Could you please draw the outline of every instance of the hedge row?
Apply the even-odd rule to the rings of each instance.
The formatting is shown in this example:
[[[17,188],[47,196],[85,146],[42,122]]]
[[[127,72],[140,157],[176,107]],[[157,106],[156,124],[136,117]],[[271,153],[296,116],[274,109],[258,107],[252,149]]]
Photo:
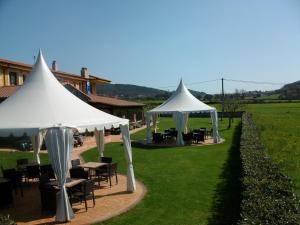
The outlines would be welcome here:
[[[242,130],[240,148],[243,170],[243,188],[241,210],[241,219],[238,225],[289,225],[300,224],[299,208],[298,210],[299,203],[293,191],[293,185],[291,179],[282,173],[278,167],[267,155],[258,135],[258,131],[253,122],[251,115],[245,112],[242,118]]]

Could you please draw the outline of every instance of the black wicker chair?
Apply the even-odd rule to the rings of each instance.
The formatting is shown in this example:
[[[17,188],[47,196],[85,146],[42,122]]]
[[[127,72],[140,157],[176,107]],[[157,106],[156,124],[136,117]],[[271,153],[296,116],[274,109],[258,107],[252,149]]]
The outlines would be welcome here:
[[[73,178],[84,179],[88,179],[89,177],[88,171],[85,171],[83,168],[79,167],[74,167],[76,168],[72,168],[68,171],[70,171],[70,177]]]
[[[16,190],[20,189],[21,196],[23,197],[23,188],[22,177],[22,173],[13,168],[14,169],[3,169],[2,167],[2,171],[3,177],[11,180],[12,186],[15,192],[16,195],[19,192]]]
[[[71,194],[71,205],[73,202],[73,200],[79,200],[80,202],[84,201],[85,203],[85,208],[87,212],[87,199],[92,198],[93,202],[93,206],[95,206],[94,186],[94,185],[93,181],[89,180],[88,180],[84,182],[83,182],[80,189],[78,190],[73,190]]]
[[[152,138],[154,139],[152,139],[155,144],[158,144],[163,143],[164,139],[163,140],[163,135],[160,133],[153,133]]]
[[[56,188],[52,186],[46,185],[41,185],[39,186],[41,201],[41,208],[42,212],[46,212],[51,214],[55,214],[56,212],[56,197],[58,191],[60,191]]]
[[[188,133],[186,134],[182,133],[183,139],[186,145],[187,144],[192,144],[193,138],[193,133]]]
[[[13,183],[9,180],[4,182],[0,182],[0,208],[4,208],[9,206],[13,204],[13,198],[12,191]]]
[[[100,186],[100,182],[101,178],[104,178],[108,183],[108,180],[111,188],[112,184],[111,179],[114,175],[116,178],[116,184],[118,184],[117,169],[117,164],[118,163],[115,162],[111,163],[101,169],[100,168],[96,170],[96,175],[98,178],[98,183]]]
[[[73,168],[77,167],[81,164],[80,159],[73,159],[75,160],[71,160],[71,162],[72,168]]]
[[[39,165],[28,165],[26,168],[26,173],[25,177],[26,177],[28,184],[29,182],[29,180],[39,179],[40,175],[40,169]]]
[[[111,163],[112,161],[112,157],[101,157],[101,162],[106,163]]]
[[[51,165],[49,164],[45,165],[41,165],[40,167],[40,170],[41,176],[44,175],[48,176],[49,179],[55,179],[55,174]]]

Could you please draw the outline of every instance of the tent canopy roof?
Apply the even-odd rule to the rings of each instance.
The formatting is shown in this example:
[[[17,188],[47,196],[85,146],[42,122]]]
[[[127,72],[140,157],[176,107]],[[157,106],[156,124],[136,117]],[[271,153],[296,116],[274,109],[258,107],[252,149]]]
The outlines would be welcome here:
[[[182,80],[181,80],[179,85],[176,90],[169,99],[168,99],[163,103],[155,108],[149,111],[147,113],[154,114],[152,113],[165,114],[177,112],[210,112],[215,110],[215,108],[208,105],[202,102],[192,95],[188,89],[185,86]]]
[[[117,117],[101,111],[91,106],[75,96],[64,87],[60,83],[50,71],[40,51],[37,59],[32,71],[29,75],[25,82],[15,93],[0,104],[0,136],[7,136],[9,135],[20,136],[24,134],[30,135],[38,133],[40,130],[52,127],[59,126],[75,128],[82,132],[86,130],[93,131],[95,128],[99,130],[106,128],[116,127],[122,124],[128,124],[128,120]]]

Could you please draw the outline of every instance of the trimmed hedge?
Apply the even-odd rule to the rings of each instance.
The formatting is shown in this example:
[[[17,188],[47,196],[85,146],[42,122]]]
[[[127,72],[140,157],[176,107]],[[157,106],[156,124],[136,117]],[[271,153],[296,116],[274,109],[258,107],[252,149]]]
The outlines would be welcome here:
[[[243,170],[243,188],[241,210],[241,219],[238,224],[241,225],[292,225],[300,224],[299,208],[298,210],[299,203],[293,191],[293,185],[291,179],[282,173],[277,165],[273,163],[271,159],[267,155],[258,135],[258,131],[253,122],[251,115],[245,112],[242,118],[242,130],[240,148]]]

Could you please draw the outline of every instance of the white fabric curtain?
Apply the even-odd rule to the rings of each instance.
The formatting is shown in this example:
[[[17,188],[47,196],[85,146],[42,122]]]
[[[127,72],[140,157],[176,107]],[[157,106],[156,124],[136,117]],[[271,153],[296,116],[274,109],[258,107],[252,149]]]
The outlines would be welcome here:
[[[35,157],[35,162],[38,164],[40,164],[40,155],[39,157],[41,147],[43,142],[43,140],[45,136],[45,132],[44,130],[40,130],[38,134],[34,135],[31,136],[31,141]]]
[[[99,154],[100,160],[104,155],[105,144],[104,141],[104,130],[95,130],[95,136],[97,147]]]
[[[123,145],[125,156],[127,163],[127,191],[132,192],[134,192],[136,189],[135,179],[133,166],[132,161],[132,151],[130,138],[129,129],[128,125],[120,125],[121,133],[122,133]]]
[[[146,115],[146,122],[147,128],[146,141],[148,145],[149,143],[150,145],[152,136],[151,133],[151,115],[152,114],[148,113]]]
[[[158,114],[154,113],[156,114],[152,114],[152,121],[153,123],[152,127],[155,133],[156,133],[157,129],[157,122]]]
[[[220,138],[218,130],[218,118],[217,111],[215,110],[210,112],[212,124],[213,126],[213,135],[214,143],[218,143],[220,142]]]
[[[73,131],[71,128],[61,127],[54,127],[48,129],[45,139],[47,150],[48,148],[49,157],[54,171],[57,178],[60,190],[57,195],[56,220],[58,222],[63,222],[68,221],[74,218],[74,214],[70,204],[65,186],[67,173],[68,173],[69,167],[68,163],[70,158],[70,154],[73,148]]]
[[[178,133],[177,134],[177,139],[176,141],[177,145],[184,145],[184,141],[183,138],[182,133],[184,129],[185,121],[185,117],[184,113],[179,112],[175,112],[173,115],[173,119],[176,125],[176,129]]]
[[[188,133],[188,127],[189,113],[184,113],[184,132],[185,134]]]

